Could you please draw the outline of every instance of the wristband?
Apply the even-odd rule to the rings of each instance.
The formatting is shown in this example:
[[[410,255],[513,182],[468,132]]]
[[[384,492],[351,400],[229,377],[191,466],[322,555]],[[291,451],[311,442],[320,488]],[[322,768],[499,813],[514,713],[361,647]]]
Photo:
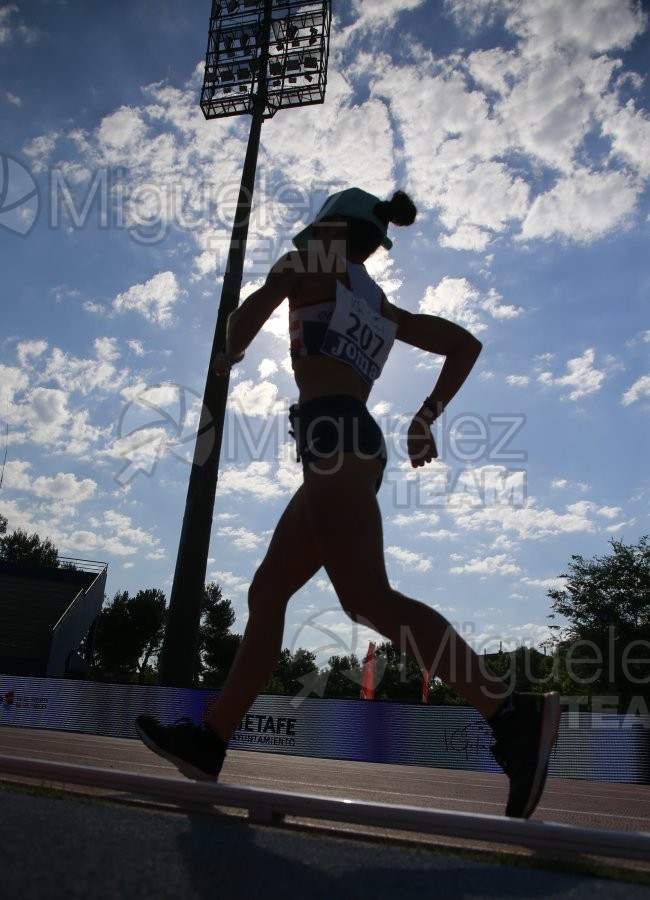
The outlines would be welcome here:
[[[420,415],[428,422],[433,422],[442,412],[441,404],[433,403],[429,397],[426,397],[423,401],[420,412]]]

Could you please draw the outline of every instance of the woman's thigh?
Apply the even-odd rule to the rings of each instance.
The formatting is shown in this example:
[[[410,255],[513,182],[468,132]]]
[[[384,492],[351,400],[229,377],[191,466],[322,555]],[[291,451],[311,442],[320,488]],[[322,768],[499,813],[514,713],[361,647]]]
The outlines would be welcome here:
[[[251,588],[251,603],[259,595],[265,606],[272,598],[285,606],[291,596],[316,574],[323,564],[319,547],[312,535],[305,497],[305,488],[301,486],[288,504],[275,529],[264,558],[255,574]]]
[[[380,468],[377,462],[359,459],[352,454],[345,454],[340,458],[338,466],[330,471],[319,471],[314,467],[305,471],[304,488],[312,539],[318,548],[319,555],[342,605],[347,611],[362,610],[368,606],[368,602],[379,601],[389,588],[384,559],[382,522],[375,487]]]

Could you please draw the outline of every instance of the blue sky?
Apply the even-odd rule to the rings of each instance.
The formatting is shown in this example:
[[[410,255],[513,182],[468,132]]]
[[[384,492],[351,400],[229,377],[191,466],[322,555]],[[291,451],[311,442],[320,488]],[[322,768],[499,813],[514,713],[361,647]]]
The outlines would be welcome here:
[[[328,193],[353,184],[387,197],[398,186],[410,191],[420,211],[415,226],[394,232],[395,250],[376,254],[368,268],[399,306],[451,317],[475,332],[485,346],[479,364],[437,428],[441,460],[415,474],[404,460],[404,428],[435,380],[440,361],[403,346],[395,350],[369,402],[386,432],[391,455],[381,496],[389,573],[398,589],[437,606],[481,648],[539,644],[547,635],[550,590],[574,554],[603,554],[611,537],[634,543],[648,528],[648,410],[650,406],[649,125],[649,6],[626,0],[335,0],[326,104],[279,113],[264,124],[243,296],[260,284],[268,267]],[[0,247],[3,287],[0,369],[0,424],[9,426],[0,508],[10,524],[51,538],[62,554],[109,562],[108,593],[157,586],[169,595],[196,427],[249,122],[246,117],[205,122],[199,106],[210,2],[33,0],[0,5],[0,158]],[[287,311],[283,305],[233,374],[208,572],[233,602],[239,631],[246,624],[246,587],[299,476],[285,413],[296,397],[288,360]],[[346,621],[325,578],[319,575],[290,605],[284,645],[312,649],[323,659],[334,652],[363,654],[373,634]]]

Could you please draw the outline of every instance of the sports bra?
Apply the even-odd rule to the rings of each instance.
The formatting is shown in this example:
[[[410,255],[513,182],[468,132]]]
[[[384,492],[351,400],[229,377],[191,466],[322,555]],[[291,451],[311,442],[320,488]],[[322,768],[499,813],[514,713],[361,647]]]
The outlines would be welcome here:
[[[385,294],[368,274],[364,265],[345,262],[345,278],[337,283],[335,299],[315,302],[289,308],[290,351],[292,362],[311,355],[326,355],[350,366],[370,385],[379,377],[395,338],[397,325],[383,314]]]

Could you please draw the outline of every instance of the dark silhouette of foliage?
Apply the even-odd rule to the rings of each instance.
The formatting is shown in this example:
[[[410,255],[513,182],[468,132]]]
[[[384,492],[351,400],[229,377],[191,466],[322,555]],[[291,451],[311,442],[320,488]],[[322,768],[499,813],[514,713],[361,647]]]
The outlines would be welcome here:
[[[287,648],[283,648],[271,678],[265,688],[265,692],[292,695],[296,695],[305,691],[306,683],[310,689],[318,693],[319,675],[315,654],[300,647],[293,653]]]
[[[154,658],[161,648],[166,617],[166,599],[164,593],[157,589],[140,590],[133,598],[125,591],[116,593],[111,603],[102,610],[99,619],[94,648],[94,675],[113,681],[146,683],[155,682]]]
[[[572,556],[566,573],[561,576],[565,581],[565,587],[547,592],[552,601],[551,619],[565,618],[567,625],[553,624],[558,677],[563,692],[568,695],[586,695],[600,703],[606,698],[610,707],[617,705],[621,713],[633,709],[644,712],[650,701],[650,552],[648,536],[643,536],[636,545],[617,540],[610,540],[611,553],[588,560],[579,555]]]
[[[3,518],[3,526],[0,530],[0,561],[10,563],[23,563],[41,566],[58,567],[58,550],[49,539],[42,540],[36,533],[30,534],[20,529],[7,533],[7,520]]]
[[[223,598],[220,586],[211,582],[205,588],[199,636],[199,678],[202,686],[218,688],[222,687],[229,671],[242,639],[240,635],[230,633],[230,629],[234,623],[236,618],[232,603],[229,599]]]

